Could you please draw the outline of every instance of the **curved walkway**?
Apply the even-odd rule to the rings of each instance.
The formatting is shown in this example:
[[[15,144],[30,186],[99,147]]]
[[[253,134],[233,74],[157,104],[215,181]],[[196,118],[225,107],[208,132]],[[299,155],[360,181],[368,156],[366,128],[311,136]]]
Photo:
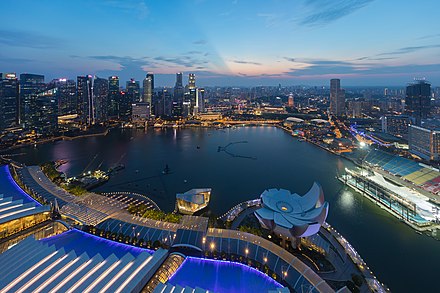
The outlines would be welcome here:
[[[330,286],[310,268],[302,262],[296,257],[277,245],[265,239],[251,234],[233,230],[213,229],[209,229],[205,237],[203,237],[203,247],[206,240],[221,251],[222,245],[225,250],[229,242],[229,248],[234,241],[236,251],[228,251],[234,253],[251,258],[261,263],[266,263],[278,276],[282,276],[283,280],[289,284],[294,290],[312,292],[335,292]],[[60,197],[68,203],[72,203],[85,206],[107,214],[107,218],[111,218],[139,226],[150,227],[171,233],[183,228],[180,224],[176,224],[153,220],[130,215],[127,211],[122,208],[121,203],[103,196],[94,194],[81,200],[61,189],[48,179],[37,166],[30,169],[34,183],[42,186],[55,197]],[[213,246],[209,245],[206,248],[208,249]]]

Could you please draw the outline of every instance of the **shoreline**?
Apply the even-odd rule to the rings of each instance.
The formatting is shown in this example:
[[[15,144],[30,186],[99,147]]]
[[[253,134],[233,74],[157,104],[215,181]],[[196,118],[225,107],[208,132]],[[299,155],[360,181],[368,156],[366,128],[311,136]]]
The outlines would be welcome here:
[[[87,134],[83,134],[76,136],[71,136],[73,137],[63,135],[51,138],[44,139],[19,145],[15,145],[5,149],[0,150],[0,152],[6,152],[22,148],[23,147],[28,147],[34,145],[38,145],[53,142],[62,140],[64,141],[65,140],[69,141],[81,138],[93,137],[98,136],[106,136],[113,127],[108,127],[104,132]],[[0,156],[3,155],[5,154],[0,154]]]
[[[408,226],[417,232],[421,233],[422,232],[426,232],[431,231],[435,229],[439,229],[440,227],[439,225],[433,225],[423,227],[419,227],[409,222],[404,219],[401,219],[400,215],[396,214],[395,211],[389,209],[387,206],[373,198],[367,193],[363,194],[360,189],[350,184],[344,184],[344,181],[338,177],[337,179],[346,186],[347,186],[359,193],[363,197],[367,198],[377,206],[384,210],[400,221],[402,221]],[[351,162],[358,167],[362,166],[352,158],[350,158],[342,154],[338,154],[329,149],[325,148],[325,147],[310,140],[306,139],[304,141],[316,146],[332,154],[343,158]],[[277,127],[287,132],[287,133],[291,135],[291,131],[285,127],[279,126]],[[431,236],[429,235],[425,234],[427,236]]]

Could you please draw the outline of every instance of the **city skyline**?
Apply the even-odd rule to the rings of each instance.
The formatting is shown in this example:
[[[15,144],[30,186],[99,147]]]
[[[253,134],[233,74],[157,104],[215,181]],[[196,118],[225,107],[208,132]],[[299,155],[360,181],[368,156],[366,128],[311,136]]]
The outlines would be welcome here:
[[[102,77],[117,75],[122,80],[143,80],[148,72],[154,72],[157,86],[174,86],[176,72],[195,73],[200,86],[215,86],[296,85],[327,85],[330,78],[344,79],[344,86],[401,86],[416,78],[426,78],[435,86],[440,85],[440,64],[437,60],[440,46],[440,34],[436,31],[439,21],[435,13],[440,4],[435,1],[427,1],[423,4],[392,1],[349,0],[325,1],[306,0],[291,2],[272,1],[262,6],[250,1],[233,1],[217,3],[211,1],[195,0],[158,3],[147,1],[79,1],[56,6],[49,1],[20,1],[0,3],[0,9],[8,12],[4,17],[3,27],[0,31],[0,68],[5,72],[44,74],[48,79],[64,77],[75,79],[76,75],[93,74]]]

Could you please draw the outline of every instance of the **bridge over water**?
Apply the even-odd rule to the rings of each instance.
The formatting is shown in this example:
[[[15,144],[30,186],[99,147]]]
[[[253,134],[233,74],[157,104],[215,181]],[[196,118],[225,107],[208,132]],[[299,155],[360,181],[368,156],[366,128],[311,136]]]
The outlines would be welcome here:
[[[261,202],[261,201],[258,197],[258,199],[249,200],[238,204],[233,207],[228,211],[216,219],[218,219],[224,221],[233,222],[243,211],[248,210],[251,208],[255,208],[260,206]]]

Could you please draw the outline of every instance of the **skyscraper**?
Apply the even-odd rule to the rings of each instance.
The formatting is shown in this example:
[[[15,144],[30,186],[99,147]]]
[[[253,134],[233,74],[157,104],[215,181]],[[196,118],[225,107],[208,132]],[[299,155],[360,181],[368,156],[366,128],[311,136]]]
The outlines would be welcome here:
[[[27,128],[26,122],[32,110],[31,105],[32,96],[35,97],[36,93],[43,90],[45,86],[44,81],[44,76],[35,74],[20,74],[19,89],[20,89],[19,98],[19,104],[18,123],[23,126]]]
[[[178,72],[180,73],[176,73],[176,82],[175,87],[183,87],[183,76],[182,72]]]
[[[86,76],[77,76],[77,111],[78,117],[80,122],[87,125],[92,125],[92,114],[91,110],[92,98],[92,84],[93,82],[91,74]]]
[[[195,89],[196,85],[196,81],[195,74],[193,73],[189,73],[188,84],[188,89]]]
[[[135,103],[140,102],[140,88],[139,81],[133,80],[135,79],[129,79],[131,80],[126,82],[126,86],[127,92],[131,99],[132,99],[132,103]]]
[[[107,122],[108,116],[108,104],[109,84],[107,79],[101,78],[95,76],[93,80],[93,84],[92,107],[93,111],[92,116],[92,124],[95,124]]]
[[[148,73],[146,76],[146,77],[143,82],[143,102],[148,103],[150,106],[150,112],[152,103],[154,86],[154,77],[153,73]]]
[[[345,112],[345,92],[344,90],[340,88],[340,79],[331,79],[330,84],[330,113],[337,116],[343,115]]]
[[[184,98],[184,97],[183,76],[181,72],[177,73],[176,74],[176,81],[174,89],[174,95],[172,105],[172,115],[175,116],[181,116],[182,114],[182,106]]]
[[[430,113],[431,101],[431,86],[427,81],[421,80],[409,85],[408,85],[406,89],[405,108],[405,113],[415,118],[415,124],[420,126],[422,119],[426,119]]]
[[[125,121],[128,121],[132,115],[132,104],[135,103],[139,103],[140,101],[140,88],[139,81],[135,81],[134,79],[129,79],[131,80],[126,82],[126,88],[125,95],[121,94],[120,111],[120,118]]]
[[[59,90],[56,86],[55,88],[47,89],[40,92],[34,97],[32,98],[31,103],[32,113],[31,111],[28,128],[43,136],[50,136],[56,134],[58,127],[58,103],[57,99]]]
[[[109,118],[118,119],[120,118],[120,112],[119,110],[121,97],[119,87],[119,77],[117,76],[110,76],[108,79],[109,92],[108,97],[108,114]]]
[[[292,93],[290,93],[288,97],[288,107],[294,107],[294,97]]]
[[[205,89],[203,88],[199,88],[198,91],[198,109],[199,113],[204,113],[205,111]]]
[[[18,126],[19,108],[19,85],[18,80],[15,73],[1,73],[0,76],[0,132],[1,132],[8,128]]]
[[[68,115],[77,113],[76,84],[74,80],[69,80],[65,78],[53,79],[48,85],[47,89],[57,88],[57,90],[54,94],[56,95],[56,99],[58,102],[58,115]]]

